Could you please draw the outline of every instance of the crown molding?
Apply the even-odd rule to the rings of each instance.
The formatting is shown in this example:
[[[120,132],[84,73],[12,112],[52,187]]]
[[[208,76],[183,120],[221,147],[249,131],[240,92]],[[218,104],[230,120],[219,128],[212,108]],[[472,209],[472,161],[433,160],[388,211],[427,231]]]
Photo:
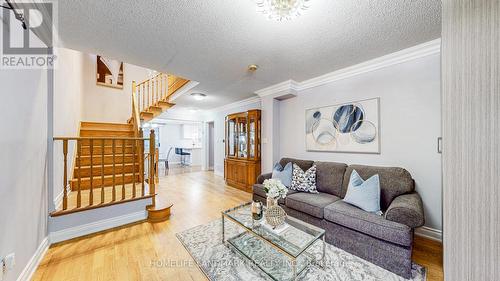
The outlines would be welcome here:
[[[235,102],[219,107],[213,109],[214,112],[218,112],[227,110],[238,107],[249,105],[261,101],[261,98],[258,96],[254,97],[252,97],[242,100]]]
[[[278,94],[284,92],[294,93],[343,79],[366,73],[394,65],[432,55],[440,53],[441,45],[441,39],[436,39],[431,41],[424,43],[383,56],[355,65],[338,70],[313,78],[300,82],[292,80],[288,80],[271,86],[254,92],[261,97]]]
[[[254,93],[256,94],[260,97],[282,93],[289,94],[293,94],[300,90],[300,84],[296,81],[291,79],[286,81],[285,81],[257,91]]]

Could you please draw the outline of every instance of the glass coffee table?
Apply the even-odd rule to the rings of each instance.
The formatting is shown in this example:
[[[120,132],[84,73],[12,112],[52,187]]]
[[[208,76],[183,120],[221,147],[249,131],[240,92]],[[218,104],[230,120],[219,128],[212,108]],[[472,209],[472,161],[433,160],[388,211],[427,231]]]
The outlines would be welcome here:
[[[321,262],[320,266],[324,267],[325,251],[326,247],[325,238],[325,230],[312,225],[292,217],[287,216],[285,223],[285,227],[278,227],[279,231],[273,229],[265,224],[265,217],[258,221],[253,220],[250,206],[250,202],[222,212],[222,242],[229,246],[239,254],[250,260],[256,265],[265,273],[274,280],[295,280],[306,267],[314,262]],[[226,232],[227,224],[226,220],[235,223],[240,230],[235,234],[229,236]],[[320,239],[322,242],[322,251],[314,254],[307,251]]]

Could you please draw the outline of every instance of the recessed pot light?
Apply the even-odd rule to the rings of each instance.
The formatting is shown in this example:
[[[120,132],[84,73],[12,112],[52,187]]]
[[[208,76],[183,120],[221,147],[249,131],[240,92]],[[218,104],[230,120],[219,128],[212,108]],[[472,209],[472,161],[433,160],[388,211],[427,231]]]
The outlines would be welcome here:
[[[191,93],[191,96],[196,100],[204,100],[202,99],[206,98],[207,95],[202,93]]]

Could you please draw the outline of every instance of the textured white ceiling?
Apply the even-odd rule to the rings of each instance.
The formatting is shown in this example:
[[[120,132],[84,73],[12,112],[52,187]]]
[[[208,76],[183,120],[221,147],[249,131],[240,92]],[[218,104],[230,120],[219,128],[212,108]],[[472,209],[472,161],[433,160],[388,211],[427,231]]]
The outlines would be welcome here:
[[[59,22],[60,36],[66,47],[88,52],[101,54],[153,69],[169,72],[200,82],[193,91],[208,93],[208,98],[203,101],[195,101],[187,94],[176,100],[178,105],[207,109],[250,97],[257,90],[290,79],[300,81],[393,52],[440,37],[440,23],[441,7],[440,0],[311,0],[311,8],[301,17],[291,22],[277,22],[268,20],[261,14],[257,14],[253,0],[164,0],[160,1],[88,0],[59,0]],[[261,68],[255,73],[248,73],[245,68],[250,64],[258,64]]]

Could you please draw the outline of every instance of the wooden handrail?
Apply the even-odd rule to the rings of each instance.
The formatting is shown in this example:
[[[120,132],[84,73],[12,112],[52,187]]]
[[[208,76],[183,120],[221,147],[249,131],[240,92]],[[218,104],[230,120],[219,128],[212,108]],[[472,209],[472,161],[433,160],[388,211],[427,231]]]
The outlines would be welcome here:
[[[97,140],[123,140],[130,141],[137,140],[135,141],[145,140],[149,140],[149,138],[145,138],[137,137],[138,138],[132,137],[53,137],[54,142],[55,141],[62,140],[92,140],[90,139]]]
[[[132,122],[134,129],[134,135],[137,139],[137,137],[142,137],[142,134],[141,136],[139,135],[141,126],[140,116],[139,109],[139,104],[138,106],[139,101],[137,95],[137,88],[136,83],[134,80],[132,83]]]

